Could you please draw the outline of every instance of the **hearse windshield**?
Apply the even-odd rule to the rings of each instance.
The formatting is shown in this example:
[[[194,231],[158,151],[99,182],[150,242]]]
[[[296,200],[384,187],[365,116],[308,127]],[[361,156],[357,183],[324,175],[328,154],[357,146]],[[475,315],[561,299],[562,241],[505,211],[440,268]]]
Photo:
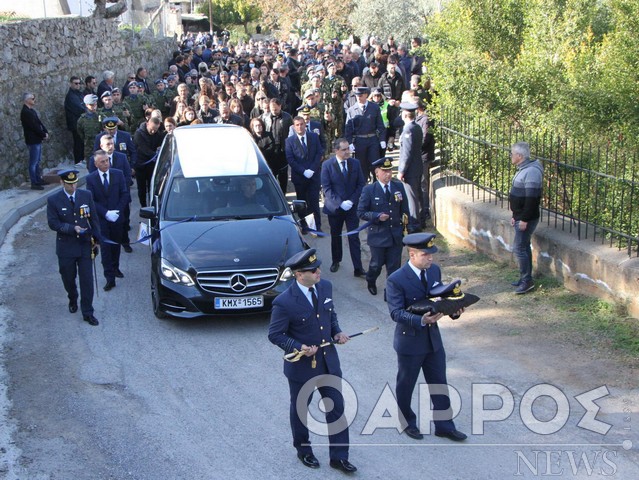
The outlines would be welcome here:
[[[164,216],[165,220],[182,220],[191,219],[195,221],[226,220],[250,218],[261,218],[276,215],[286,215],[287,212],[279,186],[272,180],[268,174],[257,175],[188,178],[176,177],[172,181],[168,194]]]

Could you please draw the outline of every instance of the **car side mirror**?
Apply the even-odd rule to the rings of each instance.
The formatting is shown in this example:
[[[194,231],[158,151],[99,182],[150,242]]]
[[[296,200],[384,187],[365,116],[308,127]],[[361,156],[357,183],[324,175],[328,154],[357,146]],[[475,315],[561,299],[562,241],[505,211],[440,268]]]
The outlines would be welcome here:
[[[306,201],[300,200],[293,200],[292,203],[292,208],[293,212],[297,214],[300,218],[306,216],[307,212],[307,206]]]
[[[156,219],[157,215],[155,209],[155,207],[141,207],[139,213],[141,218],[153,220]]]

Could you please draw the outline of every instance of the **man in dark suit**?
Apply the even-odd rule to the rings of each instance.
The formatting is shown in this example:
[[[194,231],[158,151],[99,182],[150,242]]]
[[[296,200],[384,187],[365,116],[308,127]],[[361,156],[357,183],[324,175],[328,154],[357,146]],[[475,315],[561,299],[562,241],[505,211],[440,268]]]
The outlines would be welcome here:
[[[331,244],[332,264],[330,268],[330,272],[337,272],[343,255],[341,232],[345,223],[347,231],[351,231],[357,228],[359,224],[359,219],[357,215],[357,207],[365,182],[363,174],[358,160],[350,157],[348,141],[344,138],[338,138],[334,143],[334,156],[323,163],[321,173],[321,181],[324,194],[324,212],[328,217],[331,235]],[[359,233],[348,235],[349,248],[354,270],[354,275],[358,277],[365,275],[362,265]]]
[[[348,460],[349,440],[348,423],[344,414],[344,401],[341,392],[341,369],[337,350],[334,344],[318,347],[329,340],[341,345],[349,341],[349,337],[341,331],[337,318],[332,297],[332,283],[321,279],[320,260],[316,257],[316,249],[307,249],[293,256],[284,264],[294,272],[295,282],[274,300],[268,336],[270,341],[281,348],[286,354],[302,352],[298,361],[284,363],[284,373],[288,380],[290,392],[290,421],[294,445],[301,463],[310,468],[319,468],[319,462],[312,452],[306,420],[307,410],[298,411],[298,404],[309,405],[313,395],[313,387],[317,387],[323,399],[329,398],[333,407],[326,410],[326,422],[329,427],[330,457],[330,466],[349,474],[357,470]],[[298,402],[299,394],[307,395]]]
[[[124,175],[120,170],[110,167],[108,154],[102,150],[97,150],[94,155],[94,162],[97,169],[87,176],[87,188],[93,193],[102,236],[101,248],[102,252],[102,262],[106,283],[103,290],[108,291],[116,286],[115,277],[123,278],[123,273],[119,270],[120,244],[124,238],[124,217],[123,213],[129,202],[130,197]]]
[[[423,171],[423,165],[421,152],[423,141],[423,132],[421,128],[415,121],[416,116],[417,104],[406,102],[402,102],[399,107],[402,109],[401,118],[404,124],[400,139],[400,149],[398,171],[397,178],[404,183],[408,198],[408,203],[410,215],[409,217],[408,232],[413,233],[420,230],[421,203],[420,197],[421,195],[421,186]]]
[[[59,270],[69,301],[68,307],[71,314],[78,311],[78,292],[76,284],[76,275],[79,275],[80,291],[80,303],[83,319],[91,325],[98,325],[99,321],[95,317],[92,303],[93,292],[92,239],[99,240],[101,236],[99,224],[93,199],[91,192],[77,188],[78,170],[64,170],[59,172],[63,189],[49,197],[47,201],[47,217],[49,228],[57,232],[56,241],[56,252],[59,264]]]
[[[407,198],[403,183],[392,179],[392,162],[390,158],[386,157],[373,162],[377,181],[365,186],[362,192],[357,211],[359,218],[368,222],[373,222],[368,228],[367,242],[371,252],[371,258],[366,278],[369,292],[373,295],[377,294],[376,280],[380,274],[382,267],[386,265],[387,277],[401,266],[403,226],[404,218],[409,213]]]
[[[110,167],[120,170],[125,176],[127,191],[129,194],[129,202],[122,213],[124,222],[123,242],[122,246],[126,253],[132,253],[128,232],[130,228],[130,206],[131,200],[130,189],[133,184],[132,175],[132,170],[125,154],[115,151],[114,139],[111,135],[105,134],[100,139],[100,149],[106,152],[109,157],[109,161]],[[89,173],[96,170],[94,159],[92,157],[89,162]]]
[[[287,161],[291,168],[291,179],[295,188],[297,199],[306,201],[309,211],[314,215],[317,231],[321,231],[321,222],[319,202],[321,183],[321,175],[320,170],[323,151],[317,134],[306,129],[306,121],[300,116],[293,118],[294,135],[287,137],[285,145],[285,150]],[[301,220],[303,233],[308,233],[308,226],[305,220]]]
[[[411,313],[406,310],[412,304],[428,297],[431,290],[441,284],[441,272],[439,266],[433,263],[433,253],[437,252],[437,248],[434,244],[435,235],[428,233],[416,233],[405,236],[403,243],[408,247],[409,261],[401,268],[388,277],[386,289],[388,306],[392,318],[396,323],[394,338],[394,348],[397,353],[398,367],[396,394],[399,409],[407,425],[405,433],[413,439],[422,439],[423,435],[417,426],[417,418],[411,407],[411,397],[421,369],[428,385],[447,385],[446,370],[446,356],[437,321],[443,317],[441,313],[419,315]],[[447,391],[429,395],[432,401],[436,436],[444,437],[454,441],[463,441],[468,437],[456,429],[450,414],[450,399]],[[455,319],[463,313],[463,309],[450,316]]]

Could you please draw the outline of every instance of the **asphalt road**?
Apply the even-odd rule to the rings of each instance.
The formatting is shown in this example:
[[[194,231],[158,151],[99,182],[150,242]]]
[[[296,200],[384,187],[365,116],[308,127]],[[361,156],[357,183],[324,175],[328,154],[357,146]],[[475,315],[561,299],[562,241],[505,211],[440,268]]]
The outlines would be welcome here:
[[[121,253],[124,277],[110,293],[102,292],[103,278],[99,275],[99,293],[94,303],[100,327],[92,327],[82,321],[80,313],[68,314],[66,296],[57,271],[53,233],[48,229],[43,209],[14,226],[0,250],[1,280],[0,330],[3,334],[3,382],[8,388],[2,432],[2,476],[9,479],[238,479],[339,478],[343,475],[329,468],[326,438],[312,435],[320,470],[305,469],[295,456],[288,423],[288,385],[282,373],[282,352],[267,340],[268,317],[251,317],[192,320],[157,320],[152,313],[149,290],[149,247],[135,246],[132,254]],[[367,293],[364,280],[354,278],[348,260],[336,274],[330,274],[330,239],[310,239],[325,262],[323,277],[334,282],[334,298],[341,326],[348,334],[379,325],[379,330],[339,347],[344,375],[356,394],[357,414],[351,427],[351,460],[359,469],[356,479],[413,479],[417,477],[455,479],[535,478],[554,475],[563,478],[639,478],[637,388],[618,388],[600,402],[602,410],[597,418],[613,425],[606,436],[577,426],[585,411],[573,397],[602,385],[597,381],[564,374],[569,367],[552,358],[537,358],[527,346],[515,353],[482,332],[482,323],[494,321],[496,312],[483,302],[454,323],[449,319],[441,324],[449,362],[449,382],[461,393],[461,410],[456,420],[459,429],[470,434],[481,408],[500,409],[502,400],[494,395],[478,402],[471,398],[472,384],[500,383],[514,395],[514,412],[504,421],[487,423],[483,434],[474,434],[462,445],[429,435],[421,443],[384,426],[392,421],[385,412],[395,381],[396,361],[392,345],[393,325],[381,295],[374,297]],[[518,411],[523,394],[531,387],[542,382],[557,383],[551,372],[564,370],[560,387],[568,398],[570,410],[565,426],[552,436],[533,433]],[[538,418],[545,422],[555,417],[556,403],[540,396],[533,405]],[[482,294],[484,286],[475,284],[475,292]]]

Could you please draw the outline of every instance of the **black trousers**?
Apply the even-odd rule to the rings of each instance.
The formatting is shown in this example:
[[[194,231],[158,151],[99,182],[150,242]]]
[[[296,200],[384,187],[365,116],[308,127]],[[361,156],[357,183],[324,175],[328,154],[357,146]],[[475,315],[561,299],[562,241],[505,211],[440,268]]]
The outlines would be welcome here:
[[[121,251],[121,244],[124,239],[124,222],[111,222],[101,221],[100,223],[102,236],[107,239],[118,244],[114,244],[102,242],[100,246],[101,252],[101,258],[104,274],[107,281],[114,281],[116,272],[119,268],[119,264]]]
[[[306,201],[308,212],[313,213],[317,230],[321,230],[321,219],[319,202],[321,185],[319,179],[319,174],[317,173],[308,181],[300,181],[294,182],[294,185],[297,199]],[[306,222],[302,220],[302,225],[306,227]],[[318,176],[318,180],[313,179]]]
[[[141,207],[145,207],[148,205],[147,200],[147,194],[151,195],[150,188],[150,184],[153,173],[155,166],[155,162],[151,162],[144,165],[135,168],[136,176],[136,181],[138,189],[138,195]]]
[[[333,262],[341,262],[343,257],[342,237],[341,235],[344,224],[346,225],[346,230],[349,231],[356,229],[359,225],[359,219],[356,212],[356,208],[354,205],[350,210],[344,211],[340,209],[334,214],[327,215],[330,228],[331,238],[331,253]],[[350,254],[354,269],[358,270],[362,270],[361,249],[361,242],[358,234],[355,234],[347,236]]]

